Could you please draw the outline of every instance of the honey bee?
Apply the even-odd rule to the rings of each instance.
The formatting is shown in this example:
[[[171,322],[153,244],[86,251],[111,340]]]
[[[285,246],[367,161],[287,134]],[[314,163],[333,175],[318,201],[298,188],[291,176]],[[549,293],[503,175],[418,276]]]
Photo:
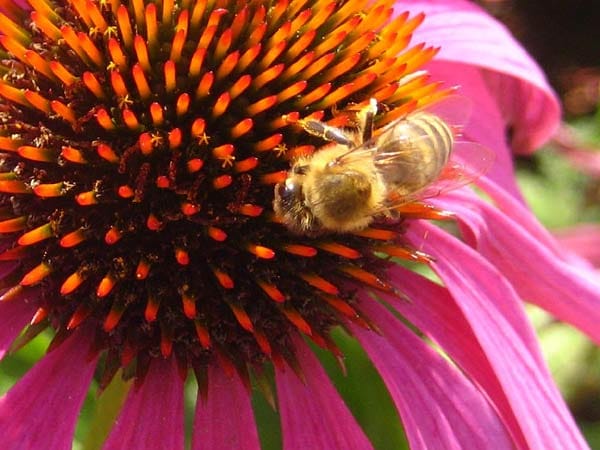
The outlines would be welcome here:
[[[333,127],[317,120],[305,119],[298,122],[305,131],[330,142],[309,156],[300,158],[292,164],[285,181],[276,185],[273,204],[276,215],[291,232],[311,236],[329,232],[346,233],[363,229],[377,218],[398,218],[397,208],[403,204],[428,198],[469,183],[487,170],[493,160],[491,152],[475,143],[457,142],[456,129],[438,114],[427,111],[417,111],[393,121],[374,133],[374,122],[378,109],[377,100],[372,99],[356,115],[358,130],[347,130]]]

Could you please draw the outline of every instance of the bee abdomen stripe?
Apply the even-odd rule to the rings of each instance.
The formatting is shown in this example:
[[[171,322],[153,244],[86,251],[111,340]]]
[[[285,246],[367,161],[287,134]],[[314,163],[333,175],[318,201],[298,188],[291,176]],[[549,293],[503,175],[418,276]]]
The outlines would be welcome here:
[[[409,138],[423,149],[428,149],[433,151],[430,157],[437,160],[440,165],[444,164],[448,158],[451,149],[453,144],[453,136],[452,131],[446,123],[435,115],[427,114],[422,114],[408,119],[412,127],[408,127],[410,134]]]

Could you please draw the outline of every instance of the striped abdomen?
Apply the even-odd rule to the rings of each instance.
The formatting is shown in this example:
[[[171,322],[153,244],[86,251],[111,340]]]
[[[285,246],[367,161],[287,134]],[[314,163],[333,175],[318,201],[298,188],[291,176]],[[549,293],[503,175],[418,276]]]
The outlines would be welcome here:
[[[377,168],[382,175],[386,184],[400,195],[410,194],[424,187],[434,181],[439,175],[448,160],[453,146],[454,138],[451,128],[438,116],[424,112],[419,112],[397,121],[376,138],[376,145],[377,149],[375,157]]]

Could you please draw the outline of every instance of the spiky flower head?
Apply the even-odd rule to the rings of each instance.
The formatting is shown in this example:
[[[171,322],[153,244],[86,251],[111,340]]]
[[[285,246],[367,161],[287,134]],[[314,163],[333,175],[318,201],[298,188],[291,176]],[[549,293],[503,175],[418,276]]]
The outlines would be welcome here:
[[[102,384],[108,383],[119,367],[135,368],[141,380],[152,358],[174,354],[182,370],[205,367],[215,359],[247,380],[249,370],[269,360],[296,368],[292,338],[298,330],[322,347],[338,352],[330,337],[331,328],[351,320],[369,329],[369,322],[356,305],[353,292],[362,286],[394,292],[385,277],[386,256],[427,261],[425,256],[404,246],[400,230],[378,225],[350,235],[300,236],[290,234],[272,213],[273,185],[283,180],[292,160],[324,144],[292,124],[298,118],[315,117],[342,126],[350,119],[342,111],[374,97],[386,107],[376,120],[379,126],[445,94],[423,74],[411,75],[437,51],[422,45],[408,47],[411,33],[424,17],[402,14],[391,20],[393,1],[249,1],[165,0],[157,4],[148,1],[30,0],[32,11],[7,6],[0,18],[2,52],[0,92],[1,219],[4,301],[25,296],[38,304],[30,335],[50,325],[56,331],[55,346],[79,326],[95,329],[95,352],[106,354]],[[404,215],[424,212],[408,204]]]

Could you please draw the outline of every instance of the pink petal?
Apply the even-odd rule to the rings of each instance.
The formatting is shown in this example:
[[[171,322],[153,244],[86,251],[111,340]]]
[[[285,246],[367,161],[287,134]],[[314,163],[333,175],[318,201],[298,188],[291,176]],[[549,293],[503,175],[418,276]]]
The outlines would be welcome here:
[[[498,410],[507,426],[512,431],[516,448],[526,448],[525,439],[514,413],[490,362],[480,345],[469,323],[447,289],[397,265],[387,273],[396,286],[402,286],[402,291],[411,301],[406,301],[395,296],[380,294],[386,302],[393,306],[398,312],[444,350],[487,394]]]
[[[531,236],[542,245],[556,257],[563,260],[568,263],[583,269],[590,269],[591,265],[586,261],[575,253],[568,251],[556,241],[555,237],[547,230],[543,227],[528,208],[522,203],[515,201],[516,199],[499,186],[492,180],[486,177],[482,177],[477,183],[493,200],[498,209]],[[441,196],[436,202],[443,199]],[[459,203],[463,203],[462,199]],[[449,196],[446,199],[453,197]]]
[[[199,394],[197,399],[196,412],[194,422],[194,433],[192,439],[192,449],[223,450],[237,449],[242,450],[261,450],[249,394],[238,377],[229,378],[219,367],[212,366],[209,372],[208,396],[205,402]]]
[[[372,446],[337,392],[317,359],[303,341],[296,339],[297,358],[305,376],[304,384],[292,370],[276,370],[276,381],[282,425],[283,443],[284,450],[298,450],[302,449],[321,450],[343,449],[348,450],[371,450]]]
[[[493,200],[498,209],[505,215],[509,217],[517,223],[532,236],[556,255],[560,257],[562,250],[549,231],[544,228],[537,220],[529,209],[523,204],[518,202],[501,187],[495,184],[493,181],[486,178],[478,180],[478,184]],[[451,198],[451,196],[438,197],[439,201],[447,198]],[[469,191],[466,189],[461,192],[465,193]],[[452,205],[457,204],[454,201]]]
[[[512,36],[508,30],[473,3],[465,0],[413,0],[398,2],[395,9],[399,12],[406,10],[416,13],[424,12],[426,16],[424,23],[415,30],[413,41],[441,47],[440,53],[436,56],[436,60],[459,65],[455,67],[456,72],[462,70],[462,65],[471,65],[482,69],[482,75],[496,99],[499,110],[503,112],[507,124],[514,127],[513,146],[517,151],[526,152],[535,149],[548,139],[558,126],[560,117],[559,103],[549,86],[543,73],[535,62]]]
[[[554,233],[560,243],[563,246],[578,254],[591,262],[595,267],[600,267],[600,225],[593,223],[583,223],[572,227],[555,231]]]
[[[76,331],[63,343],[44,357],[0,399],[0,448],[26,450],[64,450],[71,449],[76,421],[90,384],[96,365],[96,358],[90,359],[89,352],[91,343],[90,334],[85,330],[81,329]]]
[[[174,358],[168,360],[155,359],[151,362],[149,370],[141,386],[134,386],[130,392],[123,408],[103,448],[105,450],[143,450],[150,449],[173,450],[182,450],[184,446],[183,395],[183,382],[178,372]]]
[[[545,309],[560,319],[570,323],[589,335],[595,342],[600,342],[600,283],[595,273],[573,265],[563,259],[560,250],[552,238],[535,220],[531,215],[526,215],[525,210],[514,207],[512,218],[465,190],[464,192],[455,192],[437,201],[457,213],[463,227],[466,240],[499,269],[510,281],[522,298]],[[506,195],[504,207],[512,204]],[[554,245],[543,245],[547,242]]]
[[[519,300],[510,284],[493,266],[478,253],[447,233],[430,224],[414,222],[408,234],[412,244],[435,257],[436,261],[432,265],[451,293],[472,329],[503,389],[530,448],[537,449],[578,449],[587,447],[545,366],[536,345],[533,329],[526,326],[526,320]]]
[[[485,175],[501,186],[515,198],[524,201],[517,185],[514,172],[512,152],[508,146],[506,139],[505,123],[502,117],[496,101],[489,89],[479,69],[473,66],[459,65],[442,61],[435,61],[430,63],[428,68],[435,78],[443,81],[451,86],[456,85],[460,86],[460,95],[468,98],[472,103],[472,113],[469,121],[462,132],[466,140],[477,142],[495,153],[495,159],[492,167]]]
[[[0,301],[0,359],[3,358],[14,340],[32,318],[36,309],[36,305],[30,299],[38,295],[38,290],[36,289],[26,293],[25,295],[20,295],[10,300]]]
[[[415,450],[485,448],[492,443],[494,449],[514,449],[513,445],[502,422],[483,394],[457,369],[442,358],[384,308],[371,299],[363,298],[360,307],[381,329],[383,336],[355,326],[351,327],[353,332],[379,371],[401,415],[411,448]]]

